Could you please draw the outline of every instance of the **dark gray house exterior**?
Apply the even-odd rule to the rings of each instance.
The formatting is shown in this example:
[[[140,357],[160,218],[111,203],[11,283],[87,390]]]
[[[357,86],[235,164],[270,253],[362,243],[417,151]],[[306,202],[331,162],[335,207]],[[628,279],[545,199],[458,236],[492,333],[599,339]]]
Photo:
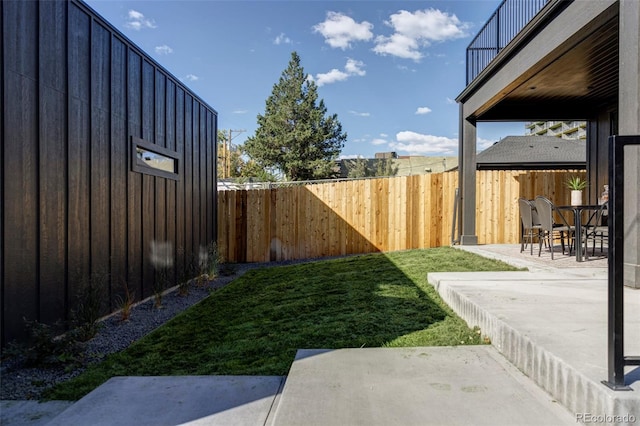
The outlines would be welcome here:
[[[103,313],[118,308],[116,301],[125,281],[138,300],[151,295],[161,270],[167,286],[175,284],[178,277],[209,243],[216,241],[216,152],[217,112],[80,0],[4,1],[0,3],[0,25],[2,29],[2,65],[0,69],[0,112],[1,155],[0,282],[2,301],[2,344],[24,335],[23,318],[50,324],[58,320],[68,320],[83,282],[96,274],[107,278]]]
[[[609,137],[613,135],[640,136],[640,3],[636,0],[505,0],[467,49],[467,86],[457,98],[460,110],[460,142],[459,159],[461,202],[461,244],[477,244],[475,216],[476,125],[484,121],[530,121],[567,120],[587,121],[586,166],[589,183],[588,201],[595,202],[604,185],[608,183],[609,153]],[[624,262],[625,285],[640,288],[640,173],[638,169],[640,150],[630,145],[625,153]]]

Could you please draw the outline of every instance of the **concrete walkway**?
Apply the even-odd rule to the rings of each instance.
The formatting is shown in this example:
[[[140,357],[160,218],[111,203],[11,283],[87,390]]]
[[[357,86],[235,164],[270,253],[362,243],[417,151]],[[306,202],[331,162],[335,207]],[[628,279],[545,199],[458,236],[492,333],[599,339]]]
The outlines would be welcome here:
[[[571,425],[576,423],[572,415],[510,364],[492,346],[470,346],[466,347],[374,348],[331,350],[299,350],[282,390],[283,377],[227,377],[205,376],[167,377],[127,377],[113,378],[80,400],[47,424],[52,426],[145,425],[363,425],[400,425]]]
[[[593,260],[574,267],[567,257],[556,257],[559,262],[519,252],[519,246],[476,246],[465,249],[530,268],[530,272],[454,273],[429,274],[428,279],[452,308],[472,326],[479,325],[492,342],[492,346],[407,348],[370,348],[334,350],[300,350],[287,377],[253,377],[239,376],[113,378],[48,422],[53,425],[142,424],[317,425],[554,425],[587,423],[640,425],[640,368],[628,369],[627,380],[632,392],[613,392],[600,383],[606,376],[606,259]],[[640,290],[625,289],[627,355],[640,355]],[[35,424],[10,422],[18,417],[5,418],[3,401],[2,424]],[[566,262],[570,267],[554,268]]]

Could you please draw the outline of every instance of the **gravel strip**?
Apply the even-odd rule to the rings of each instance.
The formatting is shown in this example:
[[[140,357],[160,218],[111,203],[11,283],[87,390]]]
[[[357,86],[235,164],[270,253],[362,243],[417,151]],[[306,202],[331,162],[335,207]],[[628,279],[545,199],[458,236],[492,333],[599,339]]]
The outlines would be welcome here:
[[[3,360],[0,366],[0,400],[24,400],[41,399],[44,390],[78,375],[90,364],[101,361],[109,354],[120,351],[166,322],[181,312],[197,303],[214,291],[226,285],[249,270],[262,267],[304,262],[305,261],[289,261],[285,262],[256,263],[231,266],[229,275],[218,277],[204,286],[191,286],[189,294],[181,297],[176,289],[164,295],[161,309],[155,308],[153,298],[140,303],[132,309],[130,319],[123,322],[117,313],[101,321],[101,326],[96,336],[85,344],[84,352],[88,361],[81,367],[66,372],[64,366],[53,368],[25,368],[21,359],[14,359]]]

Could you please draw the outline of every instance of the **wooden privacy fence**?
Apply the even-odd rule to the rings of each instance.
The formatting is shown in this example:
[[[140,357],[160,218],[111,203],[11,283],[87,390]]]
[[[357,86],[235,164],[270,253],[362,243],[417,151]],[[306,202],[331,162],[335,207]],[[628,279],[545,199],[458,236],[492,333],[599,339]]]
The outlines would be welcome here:
[[[458,172],[441,173],[398,177],[343,181],[277,188],[218,192],[218,250],[225,262],[264,262],[443,246],[450,244],[455,192],[458,185]],[[476,226],[479,244],[519,243],[520,223],[517,201],[519,197],[533,198],[537,195],[545,195],[558,204],[569,204],[569,191],[564,184],[569,176],[579,175],[584,178],[584,171],[477,171]]]

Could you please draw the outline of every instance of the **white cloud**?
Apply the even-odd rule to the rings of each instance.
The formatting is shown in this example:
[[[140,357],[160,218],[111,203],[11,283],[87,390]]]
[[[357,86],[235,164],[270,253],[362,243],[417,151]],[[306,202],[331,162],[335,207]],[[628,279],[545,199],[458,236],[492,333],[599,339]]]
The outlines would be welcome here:
[[[315,76],[315,80],[318,86],[319,87],[324,85],[346,80],[352,76],[363,76],[367,73],[361,68],[365,66],[364,62],[348,58],[343,71],[336,69],[335,68],[326,73],[320,73]]]
[[[425,56],[419,48],[430,46],[432,42],[440,42],[465,37],[470,24],[461,22],[456,16],[439,10],[430,8],[413,12],[402,10],[390,16],[390,20],[384,23],[393,28],[395,32],[390,36],[378,36],[375,40],[376,45],[372,51],[381,55],[390,55],[413,60],[417,62]]]
[[[341,13],[329,11],[324,21],[312,27],[315,32],[319,33],[325,38],[325,42],[334,48],[340,48],[344,50],[352,47],[352,43],[358,41],[370,41],[373,37],[371,30],[374,26],[366,21],[358,23],[352,18]]]
[[[403,131],[396,134],[396,141],[389,143],[389,146],[396,151],[408,152],[409,154],[420,155],[451,155],[458,151],[458,140],[441,136],[427,135],[409,131]]]
[[[361,69],[364,65],[363,61],[359,61],[349,58],[345,66],[345,70],[348,74],[353,75],[364,76],[367,72]]]
[[[425,115],[433,111],[430,108],[426,107],[418,107],[415,113],[417,115]]]
[[[193,74],[189,74],[184,78],[189,81],[195,81],[199,80],[199,77]]]
[[[454,15],[449,14],[436,9],[431,8],[426,10],[418,11],[412,13],[402,10],[391,16],[391,20],[390,24],[398,33],[407,35],[415,39],[431,41],[442,41],[460,38],[466,36],[466,30],[470,28],[468,23],[463,23]]]
[[[234,114],[245,114],[249,112],[246,110],[235,110],[231,112]]]
[[[387,144],[388,142],[387,140],[378,138],[376,138],[371,141],[371,144],[377,146]]]
[[[366,112],[360,112],[352,110],[349,111],[350,114],[362,117],[369,117],[370,115],[370,113]]]
[[[341,155],[340,154],[339,159],[357,159],[366,158],[362,155],[358,154],[350,154],[346,155]]]
[[[160,55],[167,54],[171,54],[173,51],[173,49],[167,45],[163,45],[159,46],[156,46],[155,48],[155,52]]]
[[[382,133],[381,132],[380,137],[387,138],[388,136],[388,134]]]
[[[135,10],[129,10],[126,22],[125,23],[125,27],[138,31],[145,28],[156,28],[155,22],[152,20],[146,18],[142,13]]]
[[[278,45],[283,44],[293,44],[293,41],[283,33],[282,33],[276,37],[274,41],[274,44]]]
[[[319,87],[324,85],[346,80],[350,75],[346,73],[337,69],[333,69],[326,73],[320,73],[316,75],[315,79]]]
[[[495,140],[491,140],[480,138],[478,138],[476,142],[476,150],[478,153],[487,148],[491,146],[496,142]]]
[[[384,56],[389,55],[396,56],[405,59],[412,59],[415,61],[419,61],[424,55],[418,51],[419,44],[416,40],[405,35],[399,34],[394,34],[390,37],[380,36],[376,37],[376,45],[373,50],[374,52]]]
[[[396,68],[403,72],[410,72],[414,73],[418,71],[417,70],[416,68],[410,68],[404,65],[398,64],[397,63]]]
[[[456,104],[456,101],[455,100],[448,97],[446,97],[446,103],[449,104]]]

